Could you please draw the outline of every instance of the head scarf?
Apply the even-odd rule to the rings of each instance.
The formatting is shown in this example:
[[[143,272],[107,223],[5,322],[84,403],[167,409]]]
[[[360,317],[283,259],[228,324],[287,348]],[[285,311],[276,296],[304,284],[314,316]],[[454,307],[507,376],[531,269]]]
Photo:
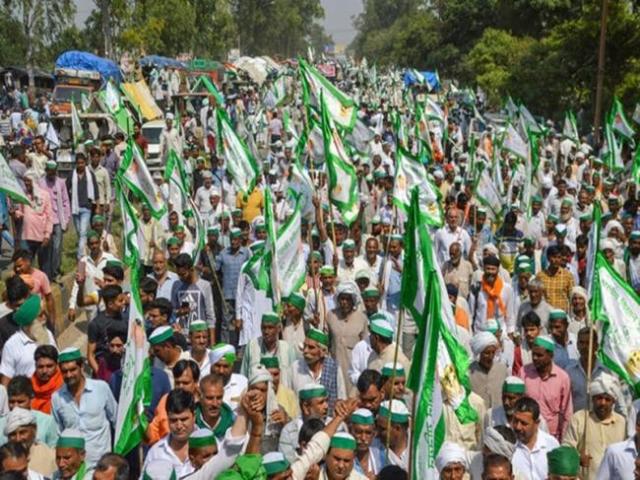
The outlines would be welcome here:
[[[445,442],[441,447],[440,451],[437,456],[435,461],[437,469],[439,473],[448,465],[452,463],[459,463],[463,465],[466,471],[468,468],[468,462],[466,452],[461,446],[456,443],[450,442]]]
[[[336,300],[341,294],[347,294],[351,295],[353,301],[354,309],[356,308],[360,301],[360,297],[359,290],[357,286],[354,282],[350,281],[343,281],[337,286],[335,296]]]

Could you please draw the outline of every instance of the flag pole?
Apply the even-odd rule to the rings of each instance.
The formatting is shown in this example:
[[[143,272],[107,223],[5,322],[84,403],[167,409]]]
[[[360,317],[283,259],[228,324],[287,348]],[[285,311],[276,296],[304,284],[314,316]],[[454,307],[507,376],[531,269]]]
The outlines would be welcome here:
[[[396,374],[397,362],[399,354],[400,338],[404,314],[404,308],[400,308],[398,316],[394,354],[393,367],[392,374],[390,378],[390,396],[389,400],[390,404],[390,413],[392,409],[394,398],[394,385]],[[387,461],[389,457],[391,425],[391,412],[387,418],[386,435],[385,443],[386,449]]]
[[[581,454],[585,453],[588,437],[588,422],[591,406],[590,385],[592,377],[593,361],[594,339],[595,331],[591,325],[589,328],[589,343],[588,350],[587,369],[588,369],[586,377],[587,410],[585,408],[585,424],[583,434],[583,448]],[[586,478],[589,478],[589,465],[586,468]]]

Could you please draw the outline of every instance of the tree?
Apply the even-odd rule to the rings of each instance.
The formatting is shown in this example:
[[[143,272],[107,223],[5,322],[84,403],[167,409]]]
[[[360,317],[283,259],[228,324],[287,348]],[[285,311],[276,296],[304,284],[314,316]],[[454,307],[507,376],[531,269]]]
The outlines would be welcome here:
[[[231,2],[228,0],[193,0],[193,6],[195,14],[195,27],[196,35],[194,36],[193,51],[194,55],[198,57],[223,58],[227,51],[236,44],[237,34],[236,25],[232,13]]]
[[[7,16],[0,16],[0,31],[3,32],[0,36],[0,65],[7,66],[19,66],[24,64],[24,60],[27,56],[28,42],[21,25],[18,21],[11,17]]]

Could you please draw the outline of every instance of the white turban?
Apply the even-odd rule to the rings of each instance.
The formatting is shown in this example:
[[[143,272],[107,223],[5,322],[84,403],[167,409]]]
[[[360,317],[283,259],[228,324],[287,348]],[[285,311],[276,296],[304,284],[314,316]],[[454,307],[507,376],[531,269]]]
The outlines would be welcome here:
[[[357,286],[354,282],[350,281],[344,281],[339,283],[339,284],[336,288],[335,298],[337,299],[341,294],[348,294],[352,296],[354,306],[358,305],[360,301],[360,297],[359,290]]]
[[[470,346],[474,356],[478,357],[487,347],[492,346],[498,346],[498,340],[494,334],[486,331],[475,334],[470,341]]]
[[[15,407],[6,417],[6,421],[4,429],[4,435],[7,436],[11,433],[15,432],[19,428],[23,426],[31,425],[35,425],[36,423],[35,417],[31,411],[20,407]]]
[[[436,466],[439,473],[447,466],[453,463],[459,463],[463,465],[466,471],[468,468],[468,463],[466,451],[461,446],[456,443],[450,442],[445,442],[441,447],[440,451],[435,460]]]
[[[616,379],[609,374],[603,372],[598,375],[592,381],[590,385],[590,396],[606,394],[614,398],[618,398],[619,391],[618,390],[618,383]]]
[[[236,355],[235,348],[229,344],[225,344],[213,349],[210,354],[210,362],[212,365],[216,363],[222,359],[225,355],[230,354]]]
[[[251,375],[249,378],[248,383],[250,386],[254,385],[258,383],[267,382],[272,382],[272,377],[268,370],[262,365],[258,365],[252,369]]]
[[[484,445],[493,453],[499,454],[509,459],[512,457],[515,449],[515,445],[509,442],[493,427],[486,427],[484,435]]]
[[[498,248],[493,244],[485,244],[483,247],[483,252],[488,252],[493,255],[496,256],[500,255],[499,254]]]
[[[615,220],[612,220],[608,221],[604,229],[604,236],[607,237],[610,233],[612,229],[617,228],[619,232],[624,232],[623,226],[622,225],[619,221]]]

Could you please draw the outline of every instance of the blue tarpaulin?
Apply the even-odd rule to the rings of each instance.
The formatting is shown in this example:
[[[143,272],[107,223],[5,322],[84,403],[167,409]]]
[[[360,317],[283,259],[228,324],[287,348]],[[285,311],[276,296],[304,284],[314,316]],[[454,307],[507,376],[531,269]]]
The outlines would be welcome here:
[[[142,66],[170,67],[177,68],[186,68],[184,63],[172,58],[155,55],[149,55],[144,57],[139,60],[139,64]]]
[[[119,83],[122,78],[118,65],[112,61],[87,52],[75,51],[67,51],[60,55],[56,61],[56,68],[62,68],[86,70],[99,72],[104,82],[111,79]]]
[[[404,86],[406,87],[411,86],[417,83],[419,84],[426,82],[429,86],[431,91],[438,91],[441,87],[441,86],[437,72],[421,71],[422,72],[412,69],[406,69],[403,76]]]

